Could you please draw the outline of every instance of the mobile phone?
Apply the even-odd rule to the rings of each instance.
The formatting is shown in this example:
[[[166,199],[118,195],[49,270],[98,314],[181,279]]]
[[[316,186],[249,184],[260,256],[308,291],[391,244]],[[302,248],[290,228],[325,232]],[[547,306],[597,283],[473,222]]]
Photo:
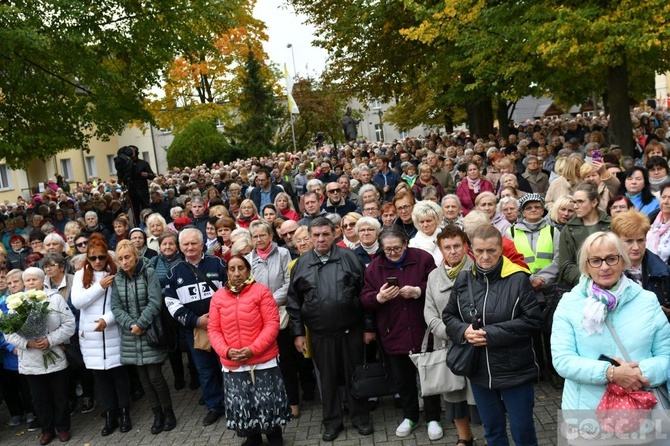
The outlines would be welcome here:
[[[479,319],[475,316],[474,315],[472,322],[472,326],[473,330],[479,330],[481,327],[480,319]]]
[[[399,283],[397,277],[388,277],[386,281],[388,287],[394,286],[399,287]]]
[[[598,359],[598,360],[605,361],[609,362],[611,365],[616,366],[620,366],[620,363],[613,359],[603,354],[601,354]]]
[[[222,246],[224,245],[224,242],[223,237],[219,236],[217,236],[217,243]]]
[[[592,150],[591,153],[591,157],[593,161],[600,162],[602,161],[602,154],[600,150]]]

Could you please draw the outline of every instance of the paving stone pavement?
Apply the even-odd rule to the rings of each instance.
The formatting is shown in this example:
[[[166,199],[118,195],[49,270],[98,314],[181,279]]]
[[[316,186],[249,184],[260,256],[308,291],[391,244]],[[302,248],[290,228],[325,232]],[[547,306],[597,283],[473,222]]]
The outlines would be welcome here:
[[[134,429],[124,434],[117,431],[106,438],[99,435],[104,424],[100,407],[87,414],[76,413],[72,418],[72,439],[66,444],[95,446],[112,445],[183,445],[196,446],[217,445],[236,446],[243,441],[225,427],[225,420],[221,419],[215,424],[207,427],[202,426],[202,420],[206,413],[204,406],[198,405],[200,390],[192,391],[187,388],[171,393],[179,426],[174,430],[156,435],[150,433],[153,416],[145,397],[131,406],[131,417]],[[395,429],[402,420],[402,412],[394,407],[392,398],[384,397],[372,415],[375,431],[372,436],[364,437],[359,435],[349,422],[345,421],[345,429],[332,446],[371,446],[456,445],[457,431],[451,422],[442,422],[446,434],[440,441],[430,441],[427,436],[425,422],[421,421],[418,428],[409,436],[401,439],[395,436]],[[545,381],[535,386],[536,403],[534,412],[539,445],[557,445],[557,412],[560,407],[560,392],[555,390]],[[299,418],[289,423],[284,432],[285,446],[329,445],[322,441],[321,409],[318,397],[316,401],[303,404]],[[38,445],[40,432],[28,432],[26,423],[16,427],[6,426],[9,415],[3,402],[0,408],[0,445]],[[473,430],[479,446],[483,445],[483,429],[476,425]],[[171,374],[169,365],[165,364],[164,369],[166,377]],[[57,439],[51,445],[61,444]],[[167,382],[172,383],[171,375]]]

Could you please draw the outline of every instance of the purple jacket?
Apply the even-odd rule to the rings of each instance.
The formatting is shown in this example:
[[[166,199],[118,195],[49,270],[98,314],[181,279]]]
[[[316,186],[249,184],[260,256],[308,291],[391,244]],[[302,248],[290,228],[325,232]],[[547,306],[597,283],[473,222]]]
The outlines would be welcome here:
[[[426,325],[423,314],[425,299],[425,292],[429,273],[436,268],[432,255],[418,248],[407,248],[405,257],[398,268],[387,259],[385,255],[378,256],[369,264],[364,273],[364,285],[361,296],[361,301],[364,308],[375,312],[380,339],[385,352],[389,354],[406,355],[412,352],[419,352],[426,329]],[[407,285],[421,287],[421,296],[417,299],[406,299],[399,296],[391,301],[381,304],[377,301],[376,296],[388,277],[397,277],[400,288]]]

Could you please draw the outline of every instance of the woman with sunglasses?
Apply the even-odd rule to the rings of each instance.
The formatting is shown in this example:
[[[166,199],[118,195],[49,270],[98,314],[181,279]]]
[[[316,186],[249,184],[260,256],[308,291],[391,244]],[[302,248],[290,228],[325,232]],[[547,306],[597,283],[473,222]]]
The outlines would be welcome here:
[[[342,218],[341,225],[342,232],[343,236],[342,240],[337,243],[338,246],[345,247],[354,250],[360,245],[360,241],[357,233],[355,229],[356,224],[361,217],[361,215],[355,212],[349,212]]]
[[[109,255],[106,240],[101,234],[95,233],[90,236],[86,252],[87,260],[83,268],[76,273],[73,281],[71,298],[73,306],[80,310],[79,331],[80,346],[86,368],[93,371],[98,390],[105,408],[106,422],[101,434],[105,436],[110,435],[120,426],[120,431],[125,433],[131,430],[132,426],[129,412],[130,398],[130,384],[127,370],[121,364],[119,327],[111,310],[111,289],[117,270],[117,266]],[[120,424],[118,417],[120,408]]]
[[[84,233],[80,233],[74,237],[74,243],[75,251],[73,255],[81,254],[85,254],[87,251],[89,239],[88,235]]]

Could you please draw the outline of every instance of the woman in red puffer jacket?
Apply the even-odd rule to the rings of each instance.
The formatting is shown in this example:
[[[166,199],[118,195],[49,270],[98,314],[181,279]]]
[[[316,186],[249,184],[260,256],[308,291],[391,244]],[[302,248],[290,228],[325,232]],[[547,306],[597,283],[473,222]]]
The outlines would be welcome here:
[[[235,429],[239,437],[247,437],[244,444],[262,444],[262,434],[267,435],[269,445],[283,445],[282,428],[292,417],[277,358],[279,353],[276,340],[279,330],[279,312],[272,294],[268,288],[256,282],[251,273],[251,266],[243,256],[233,255],[227,265],[228,283],[214,294],[210,306],[208,332],[211,344],[219,356],[222,364],[228,429]]]

